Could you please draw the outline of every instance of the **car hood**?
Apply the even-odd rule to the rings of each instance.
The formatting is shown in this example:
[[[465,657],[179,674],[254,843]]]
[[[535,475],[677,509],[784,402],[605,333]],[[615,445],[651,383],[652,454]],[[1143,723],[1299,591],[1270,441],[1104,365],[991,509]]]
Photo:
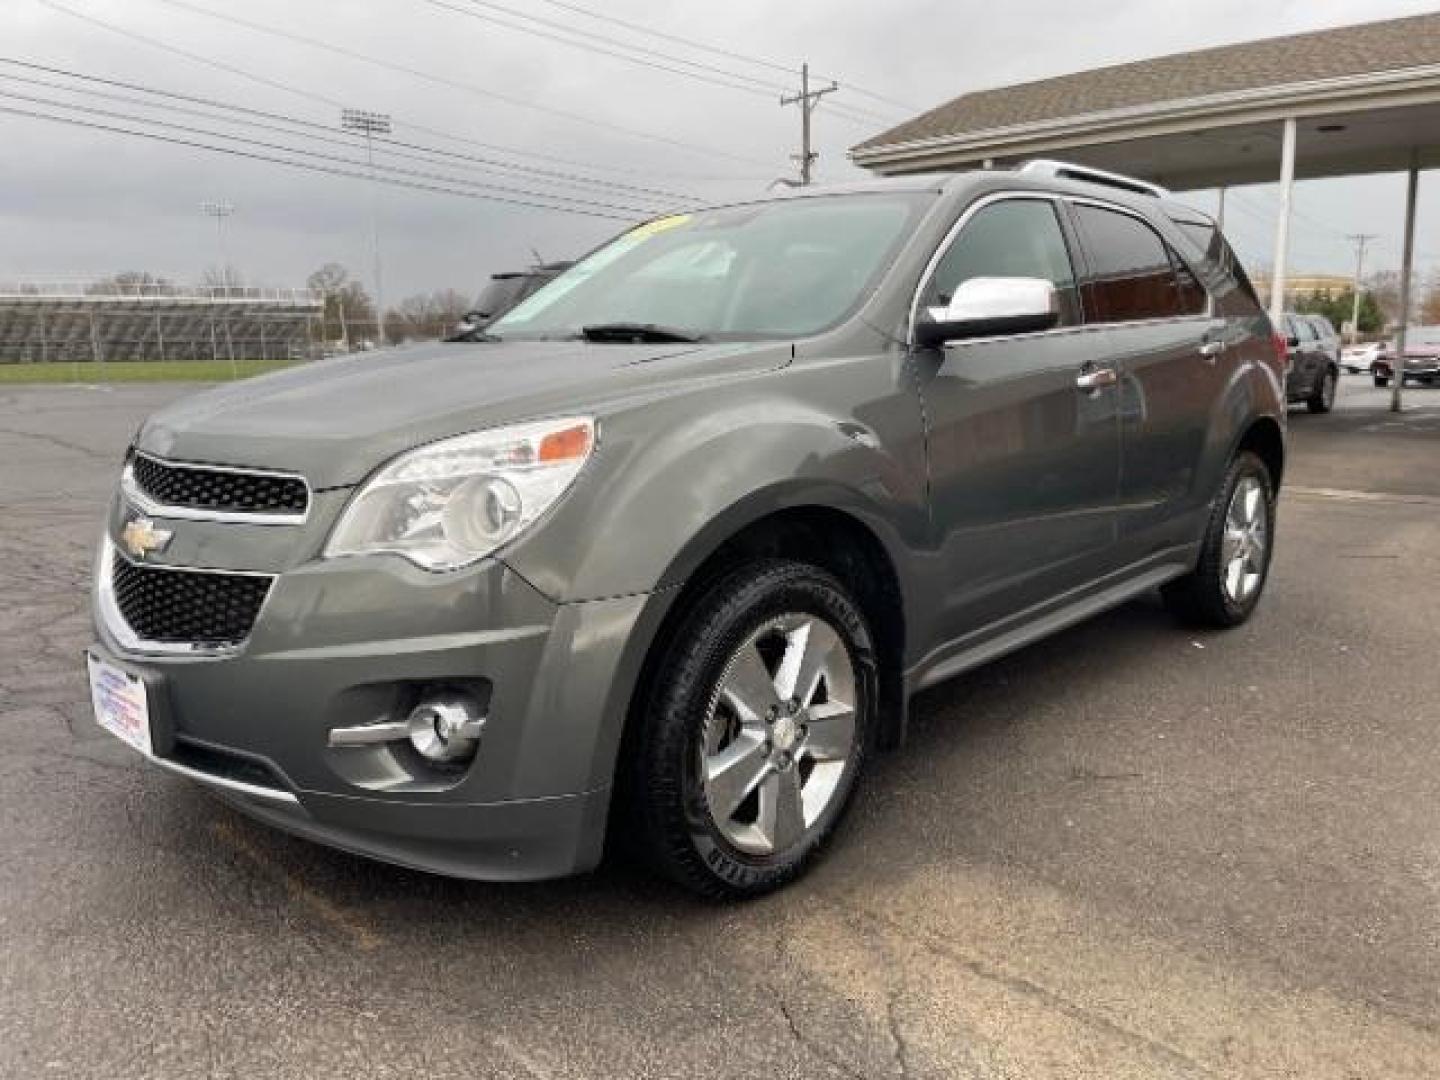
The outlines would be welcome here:
[[[729,380],[784,365],[790,357],[790,344],[765,343],[630,345],[566,341],[423,345],[313,362],[270,375],[218,387],[174,403],[150,417],[136,437],[136,446],[147,453],[177,461],[300,471],[316,489],[353,485],[397,453],[444,437],[526,419],[571,413],[592,415],[708,380]]]

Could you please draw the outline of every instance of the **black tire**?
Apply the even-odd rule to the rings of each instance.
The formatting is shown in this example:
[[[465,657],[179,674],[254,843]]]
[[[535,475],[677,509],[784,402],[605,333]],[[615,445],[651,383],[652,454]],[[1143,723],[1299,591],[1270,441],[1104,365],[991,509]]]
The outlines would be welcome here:
[[[1381,388],[1388,387],[1390,380],[1388,376],[1374,375],[1373,378],[1373,383],[1376,388]]]
[[[1162,596],[1168,609],[1182,621],[1191,625],[1224,628],[1240,625],[1250,617],[1263,594],[1274,547],[1275,523],[1275,493],[1272,478],[1264,462],[1254,453],[1242,451],[1232,461],[1210,512],[1197,565],[1194,571],[1163,586]],[[1222,554],[1227,516],[1236,488],[1249,477],[1259,481],[1263,502],[1267,537],[1259,582],[1245,599],[1238,601],[1232,598],[1225,587]]]
[[[1338,378],[1334,369],[1327,367],[1311,394],[1306,401],[1307,408],[1311,413],[1322,414],[1330,412],[1333,406],[1338,385]]]
[[[877,699],[874,650],[864,615],[839,580],[813,566],[788,560],[768,559],[742,564],[716,580],[690,603],[667,641],[633,722],[637,725],[624,781],[626,846],[648,866],[703,897],[737,900],[766,893],[796,878],[814,860],[845,813],[871,748]],[[792,845],[769,854],[748,854],[724,835],[713,818],[700,774],[706,728],[732,657],[756,633],[777,617],[797,613],[822,619],[842,642],[854,674],[854,737],[828,804]],[[800,776],[801,752],[797,748],[794,767]]]

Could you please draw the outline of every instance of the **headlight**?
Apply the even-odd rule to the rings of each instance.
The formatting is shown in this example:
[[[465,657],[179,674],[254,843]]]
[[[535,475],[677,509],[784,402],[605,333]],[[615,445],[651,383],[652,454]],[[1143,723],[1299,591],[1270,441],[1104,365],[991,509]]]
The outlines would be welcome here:
[[[401,454],[368,480],[352,498],[326,544],[325,557],[387,552],[401,554],[426,570],[450,570],[481,559],[520,534],[562,496],[575,479],[595,446],[595,424],[590,418],[569,418],[511,426],[451,438]]]

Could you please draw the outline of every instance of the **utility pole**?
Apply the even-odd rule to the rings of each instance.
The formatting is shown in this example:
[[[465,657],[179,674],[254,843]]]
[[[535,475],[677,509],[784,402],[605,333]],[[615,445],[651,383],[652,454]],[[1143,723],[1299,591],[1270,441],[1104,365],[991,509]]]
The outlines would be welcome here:
[[[224,220],[236,212],[236,205],[227,201],[205,201],[200,204],[201,212],[213,218],[216,225],[217,244],[220,255],[221,284],[228,287],[230,283],[229,278],[229,261],[224,233]]]
[[[780,103],[783,108],[796,103],[800,106],[802,125],[801,153],[791,157],[799,163],[800,186],[811,184],[813,163],[819,155],[811,149],[811,116],[816,106],[824,95],[838,90],[838,84],[832,81],[829,86],[812,91],[809,83],[808,62],[801,67],[801,91],[795,95],[781,97]]]
[[[1350,234],[1346,237],[1357,245],[1355,274],[1352,289],[1353,297],[1350,342],[1351,346],[1356,343],[1358,335],[1358,321],[1360,306],[1360,293],[1365,249],[1369,241],[1378,238],[1378,234],[1360,234]]]
[[[378,344],[383,346],[385,342],[383,284],[378,223],[378,189],[373,158],[373,137],[377,134],[386,135],[392,131],[390,115],[351,109],[342,109],[341,124],[343,130],[362,133],[365,139],[367,162],[371,183],[371,232],[375,287],[376,321]]]

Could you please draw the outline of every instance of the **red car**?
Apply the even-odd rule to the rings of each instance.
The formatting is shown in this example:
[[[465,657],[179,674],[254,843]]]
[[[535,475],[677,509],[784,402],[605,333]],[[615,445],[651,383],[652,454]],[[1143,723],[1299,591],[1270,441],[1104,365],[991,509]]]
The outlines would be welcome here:
[[[1440,381],[1440,326],[1413,329],[1407,336],[1403,357],[1403,377],[1405,382],[1419,382],[1425,385],[1432,385]],[[1394,375],[1394,361],[1392,356],[1387,354],[1378,357],[1372,362],[1371,369],[1374,385],[1378,387],[1388,386]]]

